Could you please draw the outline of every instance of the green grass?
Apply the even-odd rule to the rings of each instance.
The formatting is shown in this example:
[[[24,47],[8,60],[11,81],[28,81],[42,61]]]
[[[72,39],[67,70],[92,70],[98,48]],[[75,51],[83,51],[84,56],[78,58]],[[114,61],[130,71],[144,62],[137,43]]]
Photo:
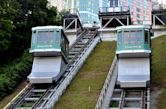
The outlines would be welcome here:
[[[152,86],[162,87],[166,87],[166,35],[164,36],[162,36],[152,40],[152,79],[151,77],[152,81]]]
[[[157,107],[156,105],[157,109],[166,109],[166,89],[163,89],[162,92],[157,99],[157,104],[156,102]]]
[[[103,86],[104,82],[110,67],[114,57],[115,47],[116,46],[115,42],[103,42],[97,45],[97,46],[87,60],[70,85],[62,96],[59,102],[56,104],[55,109],[94,109],[101,90]],[[90,87],[90,92],[89,90]]]
[[[156,105],[157,109],[166,109],[166,102],[165,104],[166,98],[166,35],[165,35],[163,36],[162,36],[152,40],[152,73],[151,77],[153,78],[151,78],[152,82],[151,80],[152,87],[156,87],[160,90],[162,91],[160,95],[157,97],[157,101]]]

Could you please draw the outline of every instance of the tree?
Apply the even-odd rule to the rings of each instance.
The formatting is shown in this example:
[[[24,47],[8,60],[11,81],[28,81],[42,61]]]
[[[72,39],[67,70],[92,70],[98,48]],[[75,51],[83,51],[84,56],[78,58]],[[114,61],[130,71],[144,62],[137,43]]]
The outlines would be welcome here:
[[[31,28],[36,26],[51,25],[59,25],[61,24],[60,20],[61,21],[58,15],[57,9],[54,7],[50,7],[52,6],[48,5],[48,1],[46,0],[16,0],[20,5],[19,13],[16,17],[14,21],[14,25],[16,26],[15,31],[15,33],[13,39],[14,41],[13,45],[15,45],[15,49],[19,49],[23,50],[27,48],[29,48],[30,44],[31,34]]]
[[[29,48],[30,46],[31,32],[31,28],[36,26],[53,25],[60,25],[61,23],[61,16],[60,18],[58,11],[57,13],[57,8],[53,7],[50,6],[47,0],[0,0],[0,63],[4,63],[8,60],[11,60],[19,56],[21,56],[25,49]]]
[[[12,30],[16,27],[13,24],[13,20],[16,14],[16,10],[14,9],[12,3],[14,2],[11,0],[0,0],[0,17],[1,15],[0,20],[0,53],[6,51],[10,46],[11,42],[10,42],[12,35]]]

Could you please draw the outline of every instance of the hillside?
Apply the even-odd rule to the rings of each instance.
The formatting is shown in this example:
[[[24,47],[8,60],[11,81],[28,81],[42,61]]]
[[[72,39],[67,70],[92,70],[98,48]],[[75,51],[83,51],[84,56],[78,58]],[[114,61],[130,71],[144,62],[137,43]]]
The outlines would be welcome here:
[[[55,109],[94,109],[99,95],[108,72],[114,57],[115,47],[115,42],[103,42],[97,45],[97,46],[87,60],[81,69],[78,73],[78,74],[67,89],[65,93],[63,95],[60,100],[55,107]]]
[[[156,100],[157,100],[157,106],[156,104],[157,109],[166,109],[166,105],[165,101],[166,97],[166,35],[164,35],[152,40],[152,73],[151,78],[152,90],[156,89],[158,89],[154,91],[160,91],[160,95],[158,96]],[[157,93],[155,92],[154,92],[155,94]]]

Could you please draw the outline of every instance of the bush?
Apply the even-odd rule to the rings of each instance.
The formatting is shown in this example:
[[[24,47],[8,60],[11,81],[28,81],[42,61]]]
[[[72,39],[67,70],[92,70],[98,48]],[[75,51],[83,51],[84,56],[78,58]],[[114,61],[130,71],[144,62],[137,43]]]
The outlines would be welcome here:
[[[27,52],[29,51],[25,51],[25,52],[21,58],[15,60],[11,63],[6,65],[1,66],[0,69],[0,100],[5,96],[11,93],[22,80],[26,78],[30,71],[32,63],[32,56]]]

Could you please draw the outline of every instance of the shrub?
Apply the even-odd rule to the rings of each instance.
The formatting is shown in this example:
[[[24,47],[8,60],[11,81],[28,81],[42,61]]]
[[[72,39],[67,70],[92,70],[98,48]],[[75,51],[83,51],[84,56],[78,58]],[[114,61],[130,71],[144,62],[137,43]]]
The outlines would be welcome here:
[[[32,63],[32,56],[27,52],[29,51],[25,51],[25,52],[22,57],[15,60],[12,63],[4,65],[0,67],[0,100],[5,96],[11,93],[17,86],[22,80],[26,78],[30,71]]]

